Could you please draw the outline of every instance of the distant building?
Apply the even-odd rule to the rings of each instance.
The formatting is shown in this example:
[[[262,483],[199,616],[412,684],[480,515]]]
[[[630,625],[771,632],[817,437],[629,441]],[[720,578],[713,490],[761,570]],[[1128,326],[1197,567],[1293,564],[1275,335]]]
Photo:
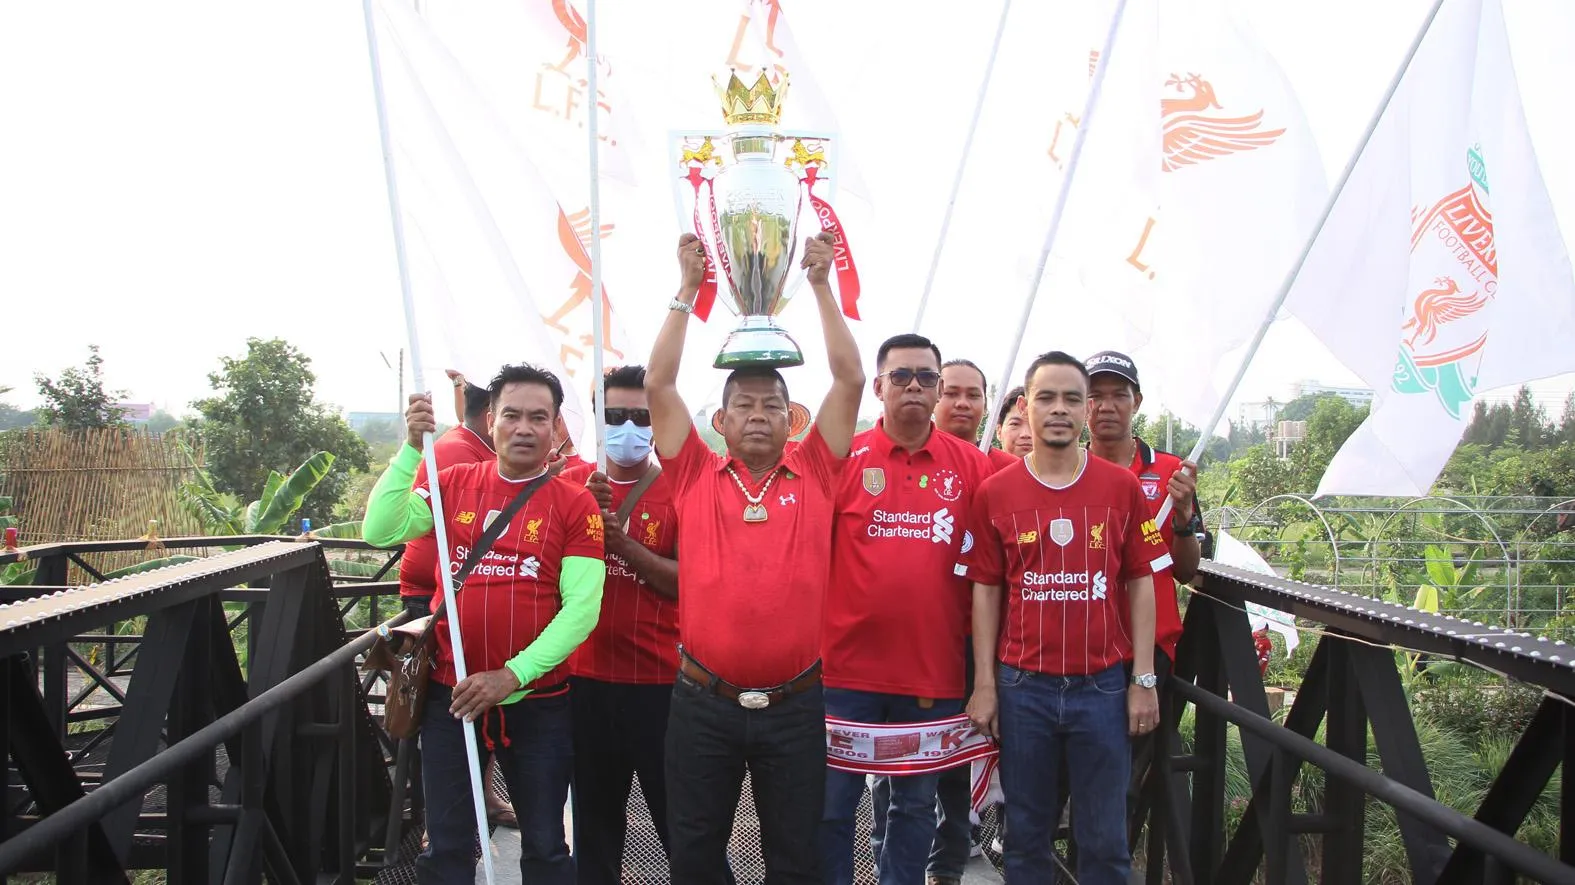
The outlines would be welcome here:
[[[1294,399],[1306,396],[1338,396],[1355,407],[1370,405],[1374,397],[1372,389],[1329,386],[1310,380],[1301,380],[1290,385],[1290,397]]]
[[[121,418],[126,421],[134,424],[147,423],[155,410],[153,403],[131,403],[121,402],[112,404],[113,408],[119,410]]]
[[[1270,442],[1279,458],[1288,460],[1291,450],[1295,444],[1305,439],[1307,431],[1307,421],[1279,421],[1275,425],[1270,435]]]
[[[352,411],[347,413],[346,421],[352,429],[358,432],[363,431],[368,424],[390,422],[402,427],[404,422],[403,414],[393,412],[378,412]]]

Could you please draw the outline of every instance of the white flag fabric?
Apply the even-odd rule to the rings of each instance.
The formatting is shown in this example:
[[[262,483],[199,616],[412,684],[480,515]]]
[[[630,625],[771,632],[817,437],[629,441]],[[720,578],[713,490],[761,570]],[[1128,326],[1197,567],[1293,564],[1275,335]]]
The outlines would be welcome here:
[[[1338,452],[1321,481],[1316,494],[1425,496],[1448,460],[1469,420],[1472,396],[1480,390],[1512,385],[1575,369],[1575,277],[1526,127],[1499,0],[1451,0],[1439,11],[1297,280],[1287,305],[1349,368],[1377,391],[1371,414]]]
[[[574,236],[576,221],[561,210],[543,179],[497,113],[474,86],[469,74],[403,0],[381,0],[373,4],[386,108],[406,238],[406,247],[425,377],[438,377],[444,368],[458,369],[475,383],[484,384],[506,363],[529,362],[558,373],[565,383],[564,416],[577,436],[585,420],[584,395],[568,379],[563,358],[573,343],[551,328],[540,307],[566,287],[581,285],[589,298],[588,261]]]
[[[1215,561],[1238,568],[1272,576],[1276,574],[1266,560],[1250,546],[1221,529],[1216,533]],[[1246,605],[1249,616],[1250,628],[1255,632],[1267,628],[1279,634],[1284,641],[1287,659],[1299,645],[1300,635],[1292,615],[1248,601]]]

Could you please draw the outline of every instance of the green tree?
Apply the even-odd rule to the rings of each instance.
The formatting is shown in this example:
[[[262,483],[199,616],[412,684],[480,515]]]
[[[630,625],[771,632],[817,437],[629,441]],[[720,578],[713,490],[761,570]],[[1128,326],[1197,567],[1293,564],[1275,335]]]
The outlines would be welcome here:
[[[1518,389],[1513,402],[1510,407],[1509,435],[1514,437],[1520,446],[1528,450],[1541,449],[1553,434],[1553,429],[1549,424],[1545,410],[1535,401],[1529,387],[1524,385]]]
[[[64,369],[56,380],[37,372],[33,378],[44,403],[37,411],[41,423],[69,430],[78,430],[128,426],[123,418],[125,411],[113,405],[126,395],[125,391],[107,391],[104,386],[101,357],[97,345],[89,345],[89,356],[83,366]]]
[[[310,369],[310,359],[282,339],[248,339],[246,356],[239,358],[222,357],[220,370],[209,375],[210,384],[217,395],[192,403],[200,416],[190,423],[203,442],[214,492],[246,500],[267,487],[271,474],[289,472],[321,450],[336,455],[331,468],[308,494],[298,512],[319,524],[328,522],[345,488],[350,470],[370,468],[368,448],[337,412],[314,399],[315,376]]]
[[[181,419],[163,410],[156,410],[145,424],[145,429],[152,433],[165,433],[179,428],[183,423]]]
[[[1241,456],[1230,463],[1230,479],[1236,493],[1227,496],[1236,503],[1247,507],[1279,494],[1283,494],[1291,490],[1292,473],[1289,465],[1278,457],[1268,444],[1258,444],[1247,449]]]
[[[1277,420],[1284,421],[1299,421],[1308,420],[1321,400],[1328,398],[1339,399],[1331,394],[1305,394],[1294,399],[1284,405],[1278,413]]]
[[[1575,444],[1575,392],[1571,392],[1566,398],[1558,427],[1556,431],[1557,437],[1554,444],[1563,445]]]
[[[1294,446],[1290,454],[1292,483],[1295,488],[1309,492],[1316,488],[1334,455],[1367,416],[1368,407],[1356,408],[1342,398],[1335,396],[1322,396],[1306,420],[1306,436]]]
[[[16,429],[29,426],[35,423],[36,417],[34,412],[20,410],[8,403],[0,402],[0,431]],[[0,386],[0,397],[11,392],[12,388]]]

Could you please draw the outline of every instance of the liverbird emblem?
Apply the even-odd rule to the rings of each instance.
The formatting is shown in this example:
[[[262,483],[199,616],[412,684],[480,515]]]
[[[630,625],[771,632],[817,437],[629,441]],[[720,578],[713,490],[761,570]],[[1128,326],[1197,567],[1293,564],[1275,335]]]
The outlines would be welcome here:
[[[1431,344],[1437,336],[1441,325],[1472,315],[1483,308],[1493,296],[1479,291],[1463,296],[1458,283],[1450,276],[1435,278],[1435,288],[1422,291],[1415,300],[1412,317],[1403,325],[1402,330],[1414,330],[1407,341],[1413,349]]]
[[[1183,76],[1172,73],[1165,85],[1184,97],[1161,99],[1163,170],[1168,172],[1239,152],[1263,148],[1272,144],[1285,132],[1285,128],[1269,129],[1262,126],[1264,110],[1241,116],[1210,116],[1207,111],[1222,109],[1212,84],[1194,72]]]

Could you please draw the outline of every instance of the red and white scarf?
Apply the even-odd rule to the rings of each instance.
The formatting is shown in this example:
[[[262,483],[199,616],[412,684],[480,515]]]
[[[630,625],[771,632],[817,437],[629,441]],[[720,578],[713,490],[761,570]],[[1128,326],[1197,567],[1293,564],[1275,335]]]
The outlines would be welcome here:
[[[994,740],[981,734],[965,714],[944,719],[919,723],[863,723],[827,716],[827,765],[834,770],[856,774],[894,776],[940,772],[966,764],[972,765],[972,801],[976,814],[992,802],[991,780],[998,763],[998,750]]]

